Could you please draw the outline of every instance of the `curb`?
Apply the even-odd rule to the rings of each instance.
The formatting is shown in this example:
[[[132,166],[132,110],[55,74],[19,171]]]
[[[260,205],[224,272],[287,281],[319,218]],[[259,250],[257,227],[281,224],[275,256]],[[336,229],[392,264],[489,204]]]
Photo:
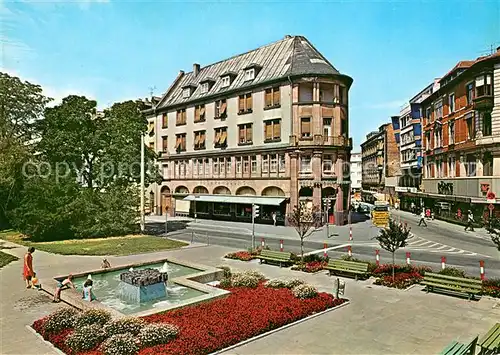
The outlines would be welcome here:
[[[40,340],[44,343],[50,348],[57,354],[62,355],[67,355],[51,343],[47,341],[35,330],[29,325],[24,326]]]
[[[330,308],[318,313],[313,314],[307,317],[301,319],[265,333],[260,334],[256,336],[242,341],[238,343],[217,351],[209,354],[210,355],[217,355],[223,353],[244,345],[251,342],[258,340],[265,337],[293,326],[309,320],[322,315],[350,304],[349,300],[339,305],[331,308]]]

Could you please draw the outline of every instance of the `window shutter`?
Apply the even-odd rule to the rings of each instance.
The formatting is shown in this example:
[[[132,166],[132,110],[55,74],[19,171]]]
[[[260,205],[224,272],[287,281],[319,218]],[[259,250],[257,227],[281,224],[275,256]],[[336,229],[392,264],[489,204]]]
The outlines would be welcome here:
[[[239,111],[244,111],[245,109],[245,98],[244,96],[240,96],[239,99]]]
[[[275,105],[279,105],[280,103],[280,91],[279,87],[277,88],[275,88],[273,94],[273,104]]]
[[[227,132],[225,131],[223,131],[222,134],[220,141],[220,144],[224,144],[226,140],[227,136]]]
[[[220,115],[225,114],[226,112],[227,105],[226,102],[224,102],[221,104],[220,111]]]
[[[196,133],[195,134],[195,143],[194,141],[195,146],[197,146],[199,142],[200,136],[200,134]]]
[[[205,144],[206,134],[205,132],[202,132],[200,136],[200,140],[199,144],[202,145],[204,145]]]
[[[305,119],[301,122],[302,124],[301,131],[303,134],[306,133],[310,133],[310,120],[306,119]]]
[[[268,107],[272,106],[272,91],[271,89],[267,89],[265,93],[265,106]]]
[[[162,127],[165,128],[168,126],[168,117],[167,113],[164,113],[162,117]]]
[[[276,121],[278,122],[274,122],[273,129],[274,130],[273,134],[273,138],[275,139],[280,138],[281,130],[280,121]]]
[[[266,122],[265,125],[265,139],[268,140],[272,139],[272,123],[270,122]]]
[[[221,131],[219,130],[215,130],[215,133],[214,144],[218,144],[221,137]]]
[[[246,141],[248,142],[252,142],[252,126],[251,124],[247,126],[246,127]]]
[[[245,126],[239,126],[239,141],[240,143],[245,141]]]
[[[202,106],[200,109],[200,118],[205,115],[205,106]]]
[[[168,149],[168,139],[169,138],[165,137],[163,139],[162,145],[163,151],[167,151]]]
[[[252,109],[252,94],[247,94],[246,103],[246,110],[248,110]]]
[[[180,136],[177,136],[176,141],[175,149],[178,149],[179,146],[181,141]]]

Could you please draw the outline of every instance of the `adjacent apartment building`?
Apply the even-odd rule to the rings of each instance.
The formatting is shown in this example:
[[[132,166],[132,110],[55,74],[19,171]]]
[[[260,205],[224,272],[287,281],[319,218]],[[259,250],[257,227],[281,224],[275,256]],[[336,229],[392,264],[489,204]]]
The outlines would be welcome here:
[[[362,187],[362,154],[359,152],[355,153],[351,153],[350,165],[350,170],[351,190],[353,192],[360,192]]]
[[[424,145],[425,153],[423,191],[418,194],[424,204],[429,207],[439,206],[437,213],[454,218],[459,210],[463,212],[471,206],[477,215],[490,213],[486,206],[497,204],[497,197],[500,192],[500,47],[496,53],[470,61],[461,61],[439,81],[441,87],[423,100],[422,105],[424,116]]]
[[[366,136],[366,140],[361,144],[362,153],[362,197],[364,201],[373,202],[376,200],[385,200],[389,201],[395,194],[395,182],[400,174],[399,157],[399,150],[393,125],[392,123],[387,123],[379,127],[378,131],[371,132]]]
[[[163,182],[149,186],[149,196],[154,213],[189,214],[206,218],[251,221],[252,204],[260,206],[260,215],[256,222],[273,223],[272,217],[277,215],[278,223],[283,223],[285,214],[302,200],[309,206],[321,206],[324,197],[335,197],[334,210],[337,223],[343,223],[348,209],[350,187],[348,165],[352,143],[349,137],[348,95],[353,79],[339,72],[307,39],[301,36],[287,36],[283,39],[256,49],[203,67],[196,63],[189,74],[181,71],[164,95],[146,113],[150,126],[147,138],[151,148],[160,154],[158,161],[163,175]]]

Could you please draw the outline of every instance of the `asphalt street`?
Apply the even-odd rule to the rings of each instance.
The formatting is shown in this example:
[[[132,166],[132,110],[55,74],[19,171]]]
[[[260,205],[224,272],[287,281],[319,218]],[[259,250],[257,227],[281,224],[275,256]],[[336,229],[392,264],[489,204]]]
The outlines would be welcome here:
[[[417,227],[419,217],[400,211],[392,211],[393,217],[407,223],[411,227],[412,235],[406,247],[396,252],[396,261],[402,264],[406,259],[406,252],[410,252],[412,264],[427,264],[437,269],[441,267],[441,256],[446,257],[446,265],[463,268],[471,275],[479,275],[479,260],[485,260],[486,277],[500,277],[500,254],[485,231],[475,233],[471,232],[464,232],[462,227],[439,221],[428,221],[428,227]],[[304,241],[304,251],[323,254],[326,242],[328,256],[336,258],[347,254],[348,244],[352,249],[353,257],[375,261],[375,250],[381,249],[373,238],[379,231],[370,221],[358,216],[353,216],[353,221],[359,221],[352,224],[353,241],[349,241],[349,226],[329,226],[329,239],[325,228],[316,231]],[[251,248],[252,243],[251,224],[232,222],[224,222],[208,220],[198,220],[187,223],[185,228],[168,234],[173,238],[207,244],[221,245],[241,249]],[[282,239],[285,251],[300,253],[300,241],[294,229],[290,227],[277,227],[266,225],[255,225],[255,245],[260,245],[262,239],[271,249],[279,250]],[[391,262],[391,254],[383,250],[379,250],[381,262]]]

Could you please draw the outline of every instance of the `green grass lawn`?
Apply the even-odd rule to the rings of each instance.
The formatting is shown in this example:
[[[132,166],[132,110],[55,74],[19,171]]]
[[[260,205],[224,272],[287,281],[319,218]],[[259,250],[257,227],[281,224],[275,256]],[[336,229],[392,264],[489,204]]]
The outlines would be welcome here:
[[[11,262],[18,260],[18,258],[17,257],[7,253],[0,251],[0,269],[7,265]]]
[[[33,242],[28,239],[22,237],[19,233],[12,231],[0,232],[0,238],[12,242],[28,247],[32,245],[36,249],[56,254],[69,255],[129,255],[143,253],[154,252],[177,248],[187,245],[186,243],[171,240],[159,237],[144,235],[131,235],[120,237],[99,238],[89,239],[76,239],[60,241],[46,242]]]

